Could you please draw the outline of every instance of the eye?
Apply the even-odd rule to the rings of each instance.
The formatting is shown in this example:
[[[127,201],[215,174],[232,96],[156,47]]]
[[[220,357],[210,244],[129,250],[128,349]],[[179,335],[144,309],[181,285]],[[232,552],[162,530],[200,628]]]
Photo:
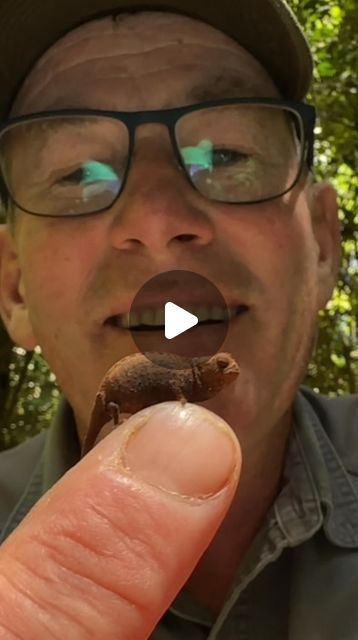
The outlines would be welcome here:
[[[214,167],[227,166],[239,163],[240,162],[247,161],[250,157],[249,155],[233,149],[219,148],[214,148],[212,152],[212,163]]]
[[[86,186],[98,182],[105,182],[118,181],[118,176],[110,165],[97,161],[91,160],[85,162],[77,169],[61,178],[61,182],[68,182],[76,184],[80,183]]]
[[[216,360],[217,364],[219,370],[223,370],[230,364],[230,360],[229,357],[222,354],[223,355],[220,355],[216,356]]]
[[[220,146],[214,147],[213,143],[208,139],[204,139],[196,146],[192,146],[182,147],[180,151],[183,159],[192,178],[204,171],[209,171],[210,173],[215,170],[235,168],[247,170],[253,160],[253,156],[237,149],[221,147]]]
[[[60,181],[58,182],[63,182],[77,184],[82,182],[84,178],[85,172],[83,168],[81,167],[75,171],[62,177]]]

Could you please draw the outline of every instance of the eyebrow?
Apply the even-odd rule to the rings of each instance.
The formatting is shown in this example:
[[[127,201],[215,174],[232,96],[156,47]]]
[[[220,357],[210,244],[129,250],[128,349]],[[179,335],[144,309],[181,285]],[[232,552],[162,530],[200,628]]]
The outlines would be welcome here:
[[[261,84],[236,75],[220,75],[213,76],[195,84],[185,95],[183,103],[197,103],[228,98],[251,97],[266,97],[266,92],[262,88]],[[64,109],[93,109],[93,106],[89,107],[87,103],[79,96],[72,101],[64,101],[60,98],[46,104],[41,110],[44,111],[54,111]],[[126,109],[118,109],[118,105],[113,104],[106,108],[107,111],[113,110],[126,111]],[[162,104],[161,109],[173,108],[173,103],[168,101],[167,104]]]
[[[198,102],[213,100],[224,98],[247,97],[265,97],[265,93],[259,83],[254,81],[250,81],[246,78],[238,76],[216,75],[194,86],[187,95],[190,100],[194,100]]]

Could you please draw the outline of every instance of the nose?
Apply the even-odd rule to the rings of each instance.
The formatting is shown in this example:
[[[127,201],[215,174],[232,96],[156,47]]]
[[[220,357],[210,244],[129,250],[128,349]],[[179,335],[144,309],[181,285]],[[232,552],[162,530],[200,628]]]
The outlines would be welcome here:
[[[118,249],[135,251],[145,250],[158,256],[167,252],[190,246],[191,249],[209,244],[213,239],[214,229],[211,206],[190,184],[176,158],[169,139],[169,133],[164,131],[162,127],[152,125],[150,133],[148,132],[150,125],[142,125],[137,131],[134,150],[124,190],[113,207],[114,213],[111,226],[111,244]]]

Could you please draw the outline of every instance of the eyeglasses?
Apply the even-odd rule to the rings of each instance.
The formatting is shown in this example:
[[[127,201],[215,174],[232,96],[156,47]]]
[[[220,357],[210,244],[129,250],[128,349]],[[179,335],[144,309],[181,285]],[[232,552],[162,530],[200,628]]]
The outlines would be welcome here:
[[[3,200],[10,198],[19,209],[34,215],[52,217],[73,217],[98,213],[110,209],[124,189],[132,159],[136,127],[142,124],[159,123],[167,127],[177,161],[193,187],[210,201],[232,204],[256,204],[277,198],[288,192],[298,183],[305,166],[312,166],[315,108],[304,103],[266,98],[242,98],[221,100],[165,110],[131,112],[76,109],[37,113],[9,120],[0,127],[0,194]]]

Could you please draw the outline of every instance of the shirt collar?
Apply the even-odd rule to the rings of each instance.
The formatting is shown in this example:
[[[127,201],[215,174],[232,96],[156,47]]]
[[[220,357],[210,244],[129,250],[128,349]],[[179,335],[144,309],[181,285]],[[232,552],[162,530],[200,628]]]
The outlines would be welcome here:
[[[316,495],[320,500],[324,513],[323,528],[328,539],[333,543],[344,548],[358,548],[358,497],[351,480],[336,449],[335,449],[309,399],[311,391],[302,387],[296,398],[294,409],[296,432],[303,459],[306,465],[308,473],[311,474],[317,491]],[[340,429],[344,425],[336,424],[335,428]],[[315,395],[315,399],[319,401],[319,396]]]

